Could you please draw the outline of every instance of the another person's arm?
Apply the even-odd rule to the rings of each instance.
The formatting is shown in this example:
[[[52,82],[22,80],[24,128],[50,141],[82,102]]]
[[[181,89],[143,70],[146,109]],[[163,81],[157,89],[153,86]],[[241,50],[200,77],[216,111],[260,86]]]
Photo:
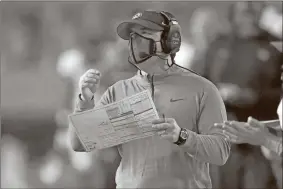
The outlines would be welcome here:
[[[282,157],[282,137],[277,136],[269,132],[268,128],[267,130],[267,125],[266,125],[255,119],[251,118],[248,119],[248,124],[253,128],[254,128],[259,132],[263,134],[256,134],[259,139],[262,138],[263,138],[263,144],[261,144],[261,145],[274,152],[278,155]],[[277,123],[279,124],[278,121]]]
[[[273,152],[274,152],[281,157],[283,157],[282,150],[282,138],[280,137],[275,136],[270,134],[269,134],[265,136],[265,141],[266,141],[263,146],[272,151]]]
[[[217,124],[216,127],[221,128],[226,137],[231,143],[238,144],[242,144],[246,143],[252,145],[259,146],[263,146],[281,156],[282,156],[282,138],[274,135],[269,132],[268,127],[259,121],[250,117],[248,120],[248,123],[242,122],[233,121],[224,124],[222,123]]]
[[[230,151],[230,144],[225,138],[220,129],[215,129],[214,124],[215,123],[223,122],[227,120],[226,110],[222,99],[216,87],[212,85],[208,85],[207,89],[203,93],[200,104],[200,108],[198,120],[197,124],[199,129],[199,134],[191,131],[188,138],[186,142],[182,147],[185,151],[196,159],[202,161],[217,165],[224,165],[229,157]]]

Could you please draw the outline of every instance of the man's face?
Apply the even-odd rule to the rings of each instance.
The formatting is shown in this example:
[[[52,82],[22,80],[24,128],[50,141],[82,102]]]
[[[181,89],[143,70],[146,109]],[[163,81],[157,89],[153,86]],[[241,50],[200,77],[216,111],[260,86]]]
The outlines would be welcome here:
[[[160,42],[162,33],[160,32],[149,30],[145,28],[140,27],[136,27],[132,29],[132,42],[129,41],[129,50],[130,58],[133,63],[136,63],[133,57],[134,55],[137,60],[138,61],[144,59],[149,56],[151,55],[150,52],[150,48],[151,44],[149,39],[153,40],[156,44],[157,50],[159,53],[161,50],[161,46]],[[151,71],[155,70],[155,66],[159,67],[161,63],[158,62],[162,62],[162,66],[164,66],[164,62],[160,61],[161,59],[156,56],[154,56],[141,63],[137,64],[140,69],[148,73],[151,73]]]
[[[132,33],[131,36],[131,40],[129,41],[129,45],[130,55],[133,60],[134,63],[138,63],[140,61],[144,60],[145,59],[151,55],[150,48],[153,44],[153,41],[148,39],[145,39],[144,36],[141,35],[137,33]],[[134,61],[138,61],[136,62]]]
[[[129,41],[129,49],[130,53],[133,49],[134,52],[133,52],[136,56],[138,58],[142,58],[145,56],[146,56],[150,55],[150,51],[151,41],[153,42],[157,42],[160,41],[161,37],[161,32],[156,32],[137,26],[136,27],[132,29],[131,39],[132,41]],[[130,43],[132,42],[132,44]]]

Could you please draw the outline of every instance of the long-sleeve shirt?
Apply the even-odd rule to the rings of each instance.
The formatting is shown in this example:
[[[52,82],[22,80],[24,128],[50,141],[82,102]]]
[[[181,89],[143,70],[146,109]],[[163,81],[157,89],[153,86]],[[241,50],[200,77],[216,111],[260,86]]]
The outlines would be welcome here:
[[[230,144],[225,139],[220,130],[213,129],[214,123],[220,123],[226,120],[226,112],[225,107],[216,87],[210,82],[202,77],[192,73],[178,72],[162,75],[154,75],[151,80],[146,76],[139,74],[129,79],[120,81],[111,86],[102,96],[99,105],[103,105],[111,103],[145,90],[151,90],[155,106],[160,116],[164,115],[169,118],[174,118],[179,126],[183,128],[187,128],[190,132],[187,144],[191,144],[190,147],[178,146],[157,136],[132,141],[119,145],[116,147],[121,157],[121,161],[116,174],[116,180],[117,188],[212,188],[209,172],[209,164],[223,165],[229,156],[230,150]],[[85,106],[80,101],[78,111],[90,108]]]

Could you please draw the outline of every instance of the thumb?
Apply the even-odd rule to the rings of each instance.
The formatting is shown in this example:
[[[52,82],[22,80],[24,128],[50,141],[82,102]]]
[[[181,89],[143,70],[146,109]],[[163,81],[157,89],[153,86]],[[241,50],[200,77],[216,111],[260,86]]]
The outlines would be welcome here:
[[[259,121],[258,120],[251,117],[249,117],[247,122],[249,122],[247,123],[253,127],[257,128],[260,127],[264,127],[264,125]]]

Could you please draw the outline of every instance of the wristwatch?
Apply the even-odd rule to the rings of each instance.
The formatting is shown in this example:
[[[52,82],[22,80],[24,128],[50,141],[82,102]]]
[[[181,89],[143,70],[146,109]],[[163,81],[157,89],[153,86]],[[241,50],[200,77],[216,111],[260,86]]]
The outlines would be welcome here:
[[[173,144],[175,144],[179,146],[184,145],[182,144],[186,144],[185,143],[188,138],[189,134],[187,130],[188,129],[181,128],[181,129],[178,140]]]
[[[79,99],[82,101],[83,101],[81,92],[79,95]],[[94,98],[94,94],[91,99],[89,100],[93,100]]]

